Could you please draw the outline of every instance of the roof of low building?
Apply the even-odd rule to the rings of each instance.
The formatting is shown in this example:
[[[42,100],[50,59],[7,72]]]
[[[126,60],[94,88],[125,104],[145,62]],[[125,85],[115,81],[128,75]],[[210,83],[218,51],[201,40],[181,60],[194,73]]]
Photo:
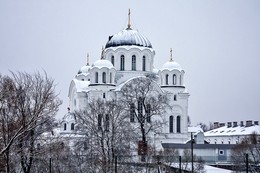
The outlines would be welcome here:
[[[208,131],[204,133],[205,137],[214,136],[225,136],[242,135],[249,135],[255,132],[259,134],[260,134],[260,126],[258,125],[253,125],[251,126],[241,126],[231,127],[225,126],[221,127]]]

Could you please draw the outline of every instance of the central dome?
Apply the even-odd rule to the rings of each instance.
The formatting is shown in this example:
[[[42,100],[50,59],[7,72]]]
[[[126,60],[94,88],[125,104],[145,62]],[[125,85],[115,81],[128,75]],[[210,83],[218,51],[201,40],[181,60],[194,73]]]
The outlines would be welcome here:
[[[133,45],[145,47],[152,48],[152,46],[149,40],[144,36],[137,31],[135,30],[130,29],[132,28],[128,28],[124,30],[123,30],[112,36],[109,36],[109,39],[107,43],[106,44],[105,48],[121,46],[129,46]]]

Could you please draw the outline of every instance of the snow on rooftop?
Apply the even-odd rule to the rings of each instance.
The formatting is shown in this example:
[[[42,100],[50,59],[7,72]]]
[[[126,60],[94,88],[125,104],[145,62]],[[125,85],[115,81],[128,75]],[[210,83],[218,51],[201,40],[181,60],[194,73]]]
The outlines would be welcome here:
[[[174,61],[169,61],[165,63],[160,70],[162,71],[165,70],[170,70],[168,71],[175,70],[182,71],[182,68],[179,63],[178,63]]]
[[[99,61],[98,59],[95,63],[94,61],[94,64],[91,66],[96,67],[100,69],[104,67],[106,67],[110,69],[115,67],[113,65],[109,60],[101,59]]]
[[[260,126],[258,125],[253,125],[248,127],[244,126],[230,127],[226,126],[220,127],[216,129],[211,130],[204,133],[205,137],[210,136],[222,136],[243,135],[249,135],[255,132],[259,134],[260,134]]]
[[[85,81],[74,79],[72,80],[74,81],[77,91],[77,92],[88,91],[88,87],[90,83],[90,81]]]
[[[199,126],[190,126],[192,127],[188,127],[188,132],[191,133],[191,132],[194,133],[203,132],[203,129]]]

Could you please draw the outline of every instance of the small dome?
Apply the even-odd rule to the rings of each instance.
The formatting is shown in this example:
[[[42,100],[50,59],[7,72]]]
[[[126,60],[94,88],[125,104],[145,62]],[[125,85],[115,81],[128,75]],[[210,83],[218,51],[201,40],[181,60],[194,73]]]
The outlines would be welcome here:
[[[177,62],[173,61],[168,61],[170,62],[166,62],[162,67],[161,70],[169,70],[169,71],[173,70],[177,70],[182,71],[182,68]]]
[[[96,67],[100,69],[103,67],[106,67],[110,69],[114,67],[112,63],[111,62],[107,60],[102,59],[97,61],[92,65],[92,67]]]
[[[78,72],[78,74],[87,73],[88,73],[88,72],[90,68],[90,66],[88,65],[84,65],[86,66],[81,67]]]
[[[129,46],[133,45],[145,47],[152,48],[152,46],[149,40],[144,36],[137,31],[130,28],[128,29],[123,30],[112,36],[110,36],[108,41],[106,44],[105,48],[121,46]]]

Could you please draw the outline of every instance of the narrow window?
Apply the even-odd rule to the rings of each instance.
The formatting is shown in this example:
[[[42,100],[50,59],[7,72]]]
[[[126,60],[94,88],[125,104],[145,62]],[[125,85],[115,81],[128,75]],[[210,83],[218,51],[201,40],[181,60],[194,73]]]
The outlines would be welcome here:
[[[67,124],[65,122],[64,127],[64,131],[66,131]]]
[[[104,71],[102,74],[102,82],[105,83],[106,83],[106,73]]]
[[[169,132],[172,133],[173,133],[173,116],[170,116],[169,119]]]
[[[147,123],[150,123],[151,121],[151,106],[149,103],[147,106],[147,114],[146,119]]]
[[[134,122],[135,116],[135,106],[133,102],[130,106],[130,122]]]
[[[120,69],[122,71],[126,70],[125,69],[125,60],[124,55],[121,55]]]
[[[103,94],[103,98],[105,99],[106,98],[106,94],[104,92]]]
[[[176,75],[174,73],[173,78],[173,85],[176,85]]]
[[[95,75],[95,83],[98,83],[98,72],[96,72]]]
[[[177,133],[181,133],[181,120],[180,116],[177,116]]]
[[[169,75],[167,73],[166,76],[166,80],[165,78],[166,82],[166,85],[168,85],[168,79]]]
[[[111,56],[111,62],[113,65],[114,67],[114,56]]]
[[[146,71],[146,58],[147,57],[143,56],[142,63],[142,70],[145,71]]]
[[[136,56],[134,54],[132,57],[132,70],[135,71],[136,69]]]
[[[110,71],[110,83],[112,83],[112,73]]]
[[[109,114],[106,114],[105,123],[105,131],[109,131]]]
[[[138,104],[138,117],[139,121],[143,122],[141,121],[143,121],[142,118],[143,108],[142,103],[142,99],[143,98],[139,97]]]
[[[180,76],[180,85],[182,85],[182,76]]]
[[[174,101],[177,101],[177,95],[174,95]]]
[[[74,123],[71,123],[71,130],[74,130]]]
[[[98,130],[102,130],[102,115],[100,114],[98,114]]]

